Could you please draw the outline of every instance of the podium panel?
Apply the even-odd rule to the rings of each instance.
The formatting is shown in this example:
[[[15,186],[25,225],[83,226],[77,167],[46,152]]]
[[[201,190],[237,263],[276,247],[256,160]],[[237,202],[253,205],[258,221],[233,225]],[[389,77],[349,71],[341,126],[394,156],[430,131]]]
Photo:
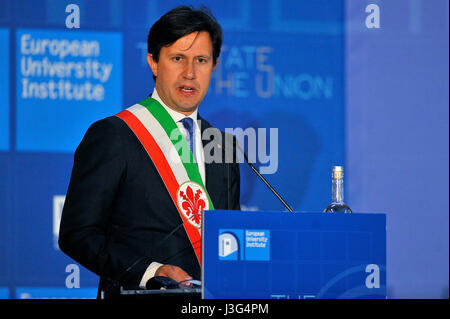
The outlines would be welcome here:
[[[253,299],[287,298],[294,299],[305,299],[309,298],[334,299],[338,298],[351,299],[361,298],[382,299],[386,298],[386,214],[355,213],[349,214],[254,211],[250,212],[217,210],[205,212],[203,221],[202,282],[202,297],[206,299]]]

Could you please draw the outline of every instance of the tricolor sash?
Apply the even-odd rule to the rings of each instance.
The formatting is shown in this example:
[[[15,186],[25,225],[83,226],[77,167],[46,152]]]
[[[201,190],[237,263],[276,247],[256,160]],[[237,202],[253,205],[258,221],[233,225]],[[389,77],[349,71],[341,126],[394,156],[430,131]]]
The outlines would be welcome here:
[[[203,211],[215,209],[203,183],[192,153],[186,140],[179,130],[173,119],[161,104],[153,98],[147,98],[115,115],[124,121],[134,133],[145,149],[161,177],[171,198],[183,221],[183,225],[197,257],[199,263],[201,266],[201,220]]]

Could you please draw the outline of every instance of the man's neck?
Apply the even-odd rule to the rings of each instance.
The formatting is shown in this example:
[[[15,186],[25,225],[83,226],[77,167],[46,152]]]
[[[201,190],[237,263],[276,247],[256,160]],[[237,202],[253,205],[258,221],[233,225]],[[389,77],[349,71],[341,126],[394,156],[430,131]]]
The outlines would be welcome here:
[[[155,88],[152,94],[152,98],[153,98],[159,102],[168,112],[172,117],[173,118],[177,118],[180,116],[177,114],[181,114],[185,117],[190,117],[194,119],[197,119],[197,115],[198,111],[197,107],[194,111],[188,112],[184,112],[178,111],[171,107],[166,104],[162,99],[158,93],[156,87]]]

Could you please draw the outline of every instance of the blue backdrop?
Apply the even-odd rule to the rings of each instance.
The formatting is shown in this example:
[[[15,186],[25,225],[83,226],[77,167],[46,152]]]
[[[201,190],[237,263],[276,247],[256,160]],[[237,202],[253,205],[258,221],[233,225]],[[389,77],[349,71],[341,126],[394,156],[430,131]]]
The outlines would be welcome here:
[[[385,211],[387,215],[387,256],[388,296],[395,298],[448,298],[449,270],[449,81],[449,18],[449,1],[431,0],[369,1],[379,5],[381,17],[379,29],[367,29],[362,23],[368,14],[363,11],[368,2],[348,0],[346,4],[346,77],[346,182],[347,199],[353,207],[363,211]]]
[[[265,129],[267,146],[271,137],[279,141],[266,150],[268,158],[260,157],[256,164],[292,207],[299,211],[321,211],[331,200],[330,174],[332,165],[345,165],[347,201],[355,212],[386,212],[388,229],[387,284],[389,298],[448,297],[448,14],[448,1],[401,0],[393,4],[385,1],[265,0],[215,1],[189,1],[194,6],[204,4],[211,8],[224,30],[224,46],[206,98],[200,107],[200,114],[222,129]],[[57,246],[59,219],[72,168],[74,151],[90,124],[144,99],[153,89],[154,84],[146,60],[146,36],[151,25],[164,13],[185,1],[167,0],[130,1],[120,0],[2,0],[0,4],[0,183],[0,298],[95,297],[98,277],[63,254]],[[243,209],[280,210],[285,209],[247,167],[241,165],[241,201]],[[80,28],[66,28],[66,5],[76,3],[80,11]],[[379,28],[369,28],[366,19],[371,13],[365,10],[370,3],[378,4],[381,20]]]

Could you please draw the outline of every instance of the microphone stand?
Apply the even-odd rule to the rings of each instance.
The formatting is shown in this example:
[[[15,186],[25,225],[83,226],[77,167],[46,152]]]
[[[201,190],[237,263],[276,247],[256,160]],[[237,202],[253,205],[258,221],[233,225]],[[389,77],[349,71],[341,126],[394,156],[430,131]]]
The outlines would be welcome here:
[[[250,163],[246,154],[241,148],[237,142],[236,141],[236,146],[243,155],[246,162],[250,167],[265,184],[272,192],[281,202],[288,210],[289,212],[293,212],[293,210],[286,202],[262,175],[254,166],[254,165]]]

